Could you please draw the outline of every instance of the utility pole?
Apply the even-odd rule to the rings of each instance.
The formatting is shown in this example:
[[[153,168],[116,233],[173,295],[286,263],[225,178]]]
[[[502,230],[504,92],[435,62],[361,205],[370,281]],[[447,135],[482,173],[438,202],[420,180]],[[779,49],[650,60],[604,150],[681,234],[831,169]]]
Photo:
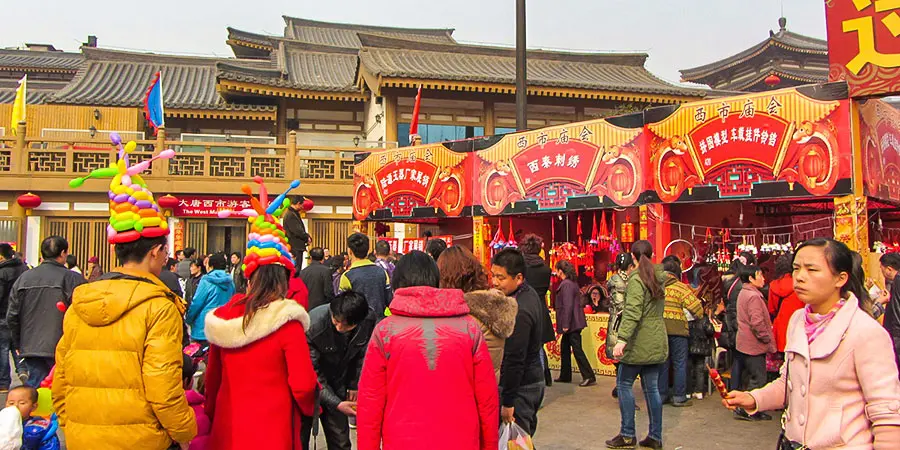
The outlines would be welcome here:
[[[525,0],[516,0],[516,118],[517,130],[520,131],[527,129],[527,81],[526,68],[527,64],[526,59],[526,13]]]

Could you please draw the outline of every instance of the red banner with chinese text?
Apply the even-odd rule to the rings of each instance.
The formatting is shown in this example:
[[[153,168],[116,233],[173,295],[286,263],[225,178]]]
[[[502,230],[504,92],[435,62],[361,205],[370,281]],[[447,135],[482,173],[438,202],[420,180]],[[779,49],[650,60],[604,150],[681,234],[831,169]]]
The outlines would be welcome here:
[[[251,208],[251,203],[247,197],[200,196],[194,196],[187,195],[183,196],[179,196],[179,203],[173,210],[173,216],[178,217],[207,218],[217,218],[219,211],[230,209],[240,209]]]
[[[401,253],[406,254],[414,250],[425,251],[426,243],[426,238],[404,238],[400,247],[402,249]],[[431,239],[439,239],[444,240],[448,247],[453,245],[453,238],[449,235],[433,236]]]
[[[848,81],[851,96],[858,97],[881,95],[888,95],[900,92],[900,3],[894,0],[825,0],[826,10],[829,59],[830,66],[829,81]]]
[[[662,202],[702,201],[733,197],[818,196],[833,194],[839,180],[850,179],[852,164],[849,122],[849,101],[840,98],[838,90],[809,88],[818,98],[802,94],[800,88],[775,91],[685,104],[646,125],[651,172],[649,189],[655,191]],[[776,194],[770,189],[761,194],[753,191],[775,182],[783,182],[788,188]],[[658,108],[647,113],[651,118],[666,110]],[[806,190],[793,193],[797,184]]]
[[[442,210],[448,216],[458,216],[471,201],[464,162],[467,155],[454,152],[438,144],[416,147],[372,152],[356,164],[354,171],[354,190],[353,201],[354,217],[358,220],[364,220],[372,213],[379,210],[389,210],[392,217],[412,217],[416,208],[429,207]]]

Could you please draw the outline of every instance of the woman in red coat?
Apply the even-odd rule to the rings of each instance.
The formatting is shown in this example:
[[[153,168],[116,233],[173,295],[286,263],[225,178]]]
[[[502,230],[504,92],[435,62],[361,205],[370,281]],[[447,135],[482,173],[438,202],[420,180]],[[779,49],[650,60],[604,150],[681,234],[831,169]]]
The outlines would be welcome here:
[[[792,255],[787,254],[779,257],[776,261],[775,269],[776,279],[770,283],[769,290],[768,308],[771,315],[775,317],[773,325],[776,342],[777,351],[784,354],[787,338],[787,328],[792,316],[795,311],[804,307],[804,305],[794,292],[792,275]]]
[[[392,314],[377,325],[370,340],[359,384],[357,427],[359,450],[494,450],[498,443],[499,411],[498,389],[489,352],[479,325],[471,316],[462,291],[457,289],[438,289],[440,276],[435,262],[423,252],[413,251],[399,260],[392,277],[394,296],[390,306]]]
[[[259,266],[250,276],[247,296],[238,296],[206,317],[206,334],[211,344],[206,379],[206,412],[212,421],[209,448],[219,450],[242,449],[293,450],[301,449],[301,415],[312,416],[317,380],[311,361],[305,331],[309,324],[308,312],[295,299],[287,299],[289,270],[280,264]]]

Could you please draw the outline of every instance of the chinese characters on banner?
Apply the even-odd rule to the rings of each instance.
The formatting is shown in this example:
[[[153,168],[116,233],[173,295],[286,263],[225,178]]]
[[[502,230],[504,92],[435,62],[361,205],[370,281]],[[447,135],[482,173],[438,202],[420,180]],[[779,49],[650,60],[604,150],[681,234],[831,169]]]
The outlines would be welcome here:
[[[858,97],[881,95],[891,95],[900,91],[900,2],[893,0],[825,0],[827,23],[828,51],[830,66],[829,81],[847,81],[851,96]]]
[[[184,222],[179,220],[175,225],[174,230],[173,241],[174,251],[183,250],[185,247],[184,234]]]
[[[245,197],[229,197],[207,196],[179,196],[179,203],[173,210],[174,216],[179,217],[210,218],[218,218],[218,212],[226,209],[237,210],[251,208],[251,202]]]
[[[414,250],[425,251],[426,242],[425,238],[404,238],[400,247],[402,249],[401,253],[406,254]],[[449,235],[433,236],[431,239],[440,239],[445,241],[448,247],[453,245],[453,241],[452,236]]]

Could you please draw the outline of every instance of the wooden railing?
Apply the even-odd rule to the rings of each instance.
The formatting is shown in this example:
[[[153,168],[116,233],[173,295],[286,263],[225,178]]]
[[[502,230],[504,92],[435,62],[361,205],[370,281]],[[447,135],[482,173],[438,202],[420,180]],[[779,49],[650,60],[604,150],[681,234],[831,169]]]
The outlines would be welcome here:
[[[140,162],[165,149],[174,149],[177,153],[172,160],[157,160],[152,165],[147,178],[192,179],[247,179],[258,175],[270,180],[287,181],[295,179],[352,185],[354,153],[363,149],[348,147],[297,146],[296,132],[292,131],[287,135],[287,144],[261,144],[218,142],[174,141],[165,139],[165,129],[160,129],[156,140],[136,140],[137,148],[129,157],[132,164]],[[96,169],[106,167],[115,162],[116,148],[108,142],[65,139],[53,139],[25,136],[25,124],[20,122],[16,136],[0,137],[0,175],[49,176],[83,176]]]

